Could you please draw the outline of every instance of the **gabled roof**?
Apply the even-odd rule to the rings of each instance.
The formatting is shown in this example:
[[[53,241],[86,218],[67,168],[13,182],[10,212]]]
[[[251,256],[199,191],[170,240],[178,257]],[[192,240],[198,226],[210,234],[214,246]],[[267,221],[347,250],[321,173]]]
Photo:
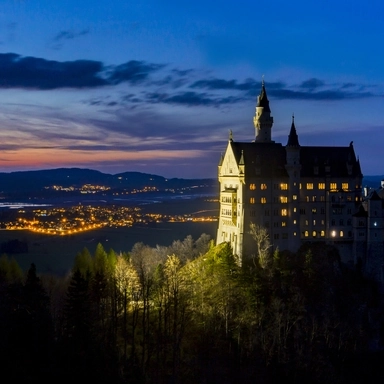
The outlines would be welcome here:
[[[288,177],[285,167],[286,161],[286,152],[284,147],[278,143],[263,143],[253,142],[249,143],[237,142],[231,142],[230,144],[236,160],[239,165],[242,160],[245,165],[245,177],[263,177],[261,178],[270,177]]]

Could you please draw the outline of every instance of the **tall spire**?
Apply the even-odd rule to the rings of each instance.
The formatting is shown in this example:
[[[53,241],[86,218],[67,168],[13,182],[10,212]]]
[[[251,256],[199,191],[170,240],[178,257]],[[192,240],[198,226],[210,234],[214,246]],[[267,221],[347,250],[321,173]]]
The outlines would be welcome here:
[[[298,136],[296,130],[294,120],[294,115],[292,115],[292,122],[290,132],[288,137],[288,141],[287,146],[299,146]]]
[[[257,99],[256,110],[255,115],[253,119],[255,130],[256,142],[271,142],[271,131],[273,123],[273,119],[269,105],[269,101],[267,95],[265,87],[264,79],[263,77],[261,91]]]
[[[264,77],[262,80],[262,88],[259,96],[258,97],[257,103],[257,107],[263,107],[265,111],[270,113],[271,111],[269,106],[269,102],[266,91],[265,86]]]

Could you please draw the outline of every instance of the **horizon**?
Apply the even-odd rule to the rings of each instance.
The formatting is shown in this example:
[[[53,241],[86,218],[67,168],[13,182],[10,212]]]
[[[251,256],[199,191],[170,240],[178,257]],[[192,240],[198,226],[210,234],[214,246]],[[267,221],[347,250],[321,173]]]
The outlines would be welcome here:
[[[64,168],[88,168],[111,174],[133,171],[175,178],[216,178],[220,154],[225,151],[230,129],[236,141],[252,141],[254,137],[253,119],[257,96],[264,77],[274,123],[271,139],[286,145],[293,113],[300,144],[306,146],[348,146],[352,140],[364,175],[381,175],[384,171],[379,161],[384,140],[384,70],[384,54],[375,44],[384,34],[379,16],[384,12],[384,2],[374,1],[364,8],[355,0],[346,8],[344,2],[313,4],[300,0],[293,4],[278,0],[264,5],[246,1],[242,6],[230,0],[222,1],[220,7],[200,1],[187,5],[171,0],[159,2],[148,0],[135,4],[68,0],[65,4],[42,0],[23,2],[5,0],[0,13],[0,105],[1,143],[0,172],[10,172]]]

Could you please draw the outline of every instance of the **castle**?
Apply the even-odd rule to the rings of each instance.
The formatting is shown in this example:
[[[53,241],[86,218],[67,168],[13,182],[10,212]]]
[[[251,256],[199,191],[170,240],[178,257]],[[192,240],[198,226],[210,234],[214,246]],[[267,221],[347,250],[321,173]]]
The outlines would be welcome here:
[[[322,242],[335,245],[339,250],[342,260],[347,263],[356,263],[361,259],[367,272],[375,274],[379,280],[383,281],[383,198],[376,192],[364,196],[362,185],[363,177],[359,161],[356,157],[352,141],[347,147],[301,146],[293,118],[286,146],[272,141],[272,130],[273,120],[265,86],[263,81],[253,121],[255,128],[255,140],[251,142],[235,142],[231,132],[225,153],[221,157],[218,169],[218,177],[220,185],[220,210],[217,237],[217,243],[229,242],[240,261],[254,253],[255,243],[250,233],[251,224],[264,227],[268,232],[270,241],[274,249],[296,251],[305,242]]]

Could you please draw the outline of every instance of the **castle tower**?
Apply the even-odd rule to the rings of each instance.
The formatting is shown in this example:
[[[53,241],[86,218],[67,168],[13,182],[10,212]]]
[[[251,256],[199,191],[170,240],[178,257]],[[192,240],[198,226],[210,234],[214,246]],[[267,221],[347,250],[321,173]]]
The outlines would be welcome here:
[[[287,144],[285,148],[286,152],[286,163],[285,167],[289,177],[289,188],[290,192],[289,211],[292,231],[289,236],[289,246],[293,249],[298,249],[300,245],[300,219],[299,212],[300,180],[300,173],[301,169],[300,158],[300,147],[294,121],[294,116],[292,116],[292,122]]]
[[[271,131],[273,123],[273,117],[271,117],[271,111],[269,106],[269,102],[265,88],[264,80],[262,83],[262,88],[257,100],[255,115],[253,119],[255,130],[255,142],[271,142]]]

